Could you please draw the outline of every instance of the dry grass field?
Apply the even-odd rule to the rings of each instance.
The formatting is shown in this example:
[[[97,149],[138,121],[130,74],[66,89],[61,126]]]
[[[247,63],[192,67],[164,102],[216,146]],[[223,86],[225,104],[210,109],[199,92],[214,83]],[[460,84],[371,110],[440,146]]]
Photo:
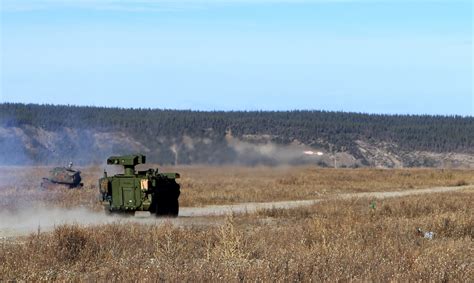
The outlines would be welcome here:
[[[443,186],[456,186],[474,183],[474,175],[472,170],[412,169],[389,170],[385,169],[320,169],[309,167],[211,167],[188,166],[175,168],[163,168],[164,171],[181,173],[182,178],[178,180],[182,187],[182,194],[180,198],[180,206],[195,206],[229,204],[247,202],[261,202],[291,200],[299,200],[321,198],[341,193],[385,191],[395,191]],[[39,189],[41,178],[47,176],[51,167],[0,167],[0,207],[14,208],[20,202],[34,202],[41,206],[73,207],[79,206],[97,210],[103,209],[97,203],[98,192],[97,187],[97,180],[102,176],[103,168],[99,167],[92,167],[80,168],[85,185],[83,190],[51,190],[47,191]]]
[[[223,167],[210,169],[205,167],[176,168],[182,173],[183,177],[180,182],[184,188],[184,193],[181,199],[182,204],[186,206],[197,206],[211,204],[227,204],[245,202],[256,202],[312,199],[340,193],[386,191],[394,191],[418,188],[425,188],[437,186],[454,186],[474,183],[474,175],[472,171],[466,170],[443,170],[421,169],[392,170],[382,169],[319,169],[308,167],[278,167],[274,168],[262,167],[251,168],[245,167]]]
[[[472,191],[411,197],[382,201],[374,210],[369,207],[368,201],[329,201],[312,207],[289,210],[268,210],[240,216],[228,217],[223,224],[216,227],[201,227],[179,228],[169,224],[161,225],[115,224],[93,227],[82,227],[75,225],[59,226],[51,233],[33,234],[15,243],[3,243],[0,249],[1,279],[35,281],[39,280],[142,281],[192,281],[213,280],[236,281],[333,281],[337,280],[376,281],[472,281],[474,274],[472,255],[474,228],[472,205],[474,199]],[[424,239],[414,232],[417,227],[433,230],[436,234],[433,240]]]
[[[473,242],[474,232],[473,189],[463,191],[431,194],[381,200],[361,199],[343,200],[329,199],[309,207],[290,209],[266,209],[255,212],[224,217],[208,217],[207,222],[215,225],[178,225],[171,220],[154,224],[124,223],[120,222],[94,226],[71,224],[57,226],[55,230],[0,240],[0,281],[15,280],[37,281],[41,280],[78,281],[287,281],[458,281],[470,282],[474,281]],[[416,169],[410,170],[381,170],[375,169],[339,170],[304,167],[286,168],[182,167],[169,170],[181,172],[182,195],[181,204],[185,206],[247,202],[322,198],[339,193],[354,192],[389,191],[440,186],[457,186],[474,182],[473,171]],[[0,204],[3,209],[21,210],[23,205],[50,206],[67,208],[84,207],[90,210],[99,210],[96,200],[96,179],[100,176],[101,168],[84,168],[85,190],[38,190],[40,179],[50,168],[0,168]],[[415,232],[417,227],[436,233],[433,239],[425,239]]]

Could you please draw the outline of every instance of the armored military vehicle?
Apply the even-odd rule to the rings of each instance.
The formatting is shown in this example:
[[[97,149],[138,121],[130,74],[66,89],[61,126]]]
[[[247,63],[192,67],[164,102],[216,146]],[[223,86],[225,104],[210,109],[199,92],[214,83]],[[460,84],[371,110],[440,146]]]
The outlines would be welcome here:
[[[49,178],[43,178],[41,185],[41,187],[46,188],[50,188],[58,186],[61,186],[69,188],[81,188],[83,185],[80,171],[72,169],[72,163],[71,161],[68,167],[56,167],[49,171]]]
[[[112,176],[108,176],[105,170],[104,175],[99,181],[99,188],[102,201],[107,212],[124,212],[147,211],[158,216],[177,216],[179,211],[179,204],[178,200],[180,193],[180,186],[175,180],[181,176],[177,173],[162,173],[157,169],[150,169],[143,171],[135,171],[135,165],[146,163],[146,157],[143,155],[130,155],[126,156],[112,156],[107,159],[107,164],[112,165],[122,165],[125,173]]]

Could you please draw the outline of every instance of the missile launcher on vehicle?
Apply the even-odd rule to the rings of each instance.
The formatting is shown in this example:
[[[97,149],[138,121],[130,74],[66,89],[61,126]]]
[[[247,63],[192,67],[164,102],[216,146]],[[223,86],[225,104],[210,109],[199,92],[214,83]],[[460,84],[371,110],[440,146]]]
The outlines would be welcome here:
[[[179,211],[179,204],[180,186],[175,180],[181,176],[177,173],[162,173],[157,169],[150,169],[143,171],[135,171],[135,165],[146,163],[146,157],[143,155],[130,155],[126,156],[112,156],[107,159],[107,164],[112,165],[122,165],[125,173],[112,176],[107,176],[107,172],[104,170],[104,177],[99,180],[99,187],[101,199],[107,212],[125,212],[148,211],[159,216],[177,216]]]

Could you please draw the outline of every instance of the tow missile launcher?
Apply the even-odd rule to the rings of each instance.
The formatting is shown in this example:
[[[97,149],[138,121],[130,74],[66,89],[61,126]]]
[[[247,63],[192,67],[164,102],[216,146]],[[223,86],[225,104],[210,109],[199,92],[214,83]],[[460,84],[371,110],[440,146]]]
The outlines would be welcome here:
[[[179,204],[180,186],[175,180],[181,176],[177,173],[162,173],[157,169],[149,169],[145,171],[135,171],[135,165],[146,163],[146,157],[143,155],[130,155],[126,156],[112,156],[107,159],[107,165],[122,165],[124,168],[124,173],[108,177],[105,170],[103,178],[99,178],[99,188],[102,202],[106,211],[111,212],[124,212],[149,211],[159,216],[177,216],[179,211]]]

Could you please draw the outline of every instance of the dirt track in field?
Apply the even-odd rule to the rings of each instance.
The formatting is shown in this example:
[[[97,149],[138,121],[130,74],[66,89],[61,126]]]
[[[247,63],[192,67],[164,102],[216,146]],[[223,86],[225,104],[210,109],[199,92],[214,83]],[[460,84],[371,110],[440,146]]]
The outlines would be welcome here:
[[[199,207],[184,207],[180,208],[179,217],[169,219],[152,217],[145,212],[141,217],[134,217],[112,216],[101,213],[88,210],[84,208],[58,209],[54,208],[43,208],[24,210],[20,213],[12,214],[8,212],[0,212],[0,239],[4,239],[28,234],[36,232],[43,232],[52,230],[55,226],[63,224],[98,225],[117,222],[127,223],[159,224],[161,223],[170,222],[178,226],[202,226],[215,225],[221,223],[222,219],[208,217],[234,214],[251,213],[264,209],[286,209],[313,205],[325,200],[367,198],[380,199],[432,193],[440,193],[474,189],[474,184],[469,186],[447,187],[439,187],[424,189],[417,189],[401,191],[360,193],[349,193],[341,194],[322,199],[269,202],[253,203],[244,203],[229,205],[218,205]]]
[[[401,191],[378,192],[362,193],[350,193],[340,194],[323,199],[287,201],[253,203],[243,203],[231,205],[216,205],[201,207],[196,207],[180,208],[180,216],[186,216],[190,217],[197,216],[210,216],[223,215],[235,213],[251,213],[259,210],[276,208],[279,209],[286,209],[305,206],[309,206],[325,200],[342,199],[368,198],[380,199],[432,193],[436,193],[449,192],[463,190],[474,189],[474,185],[468,185],[470,186],[448,187],[437,187],[425,189],[417,189]]]

